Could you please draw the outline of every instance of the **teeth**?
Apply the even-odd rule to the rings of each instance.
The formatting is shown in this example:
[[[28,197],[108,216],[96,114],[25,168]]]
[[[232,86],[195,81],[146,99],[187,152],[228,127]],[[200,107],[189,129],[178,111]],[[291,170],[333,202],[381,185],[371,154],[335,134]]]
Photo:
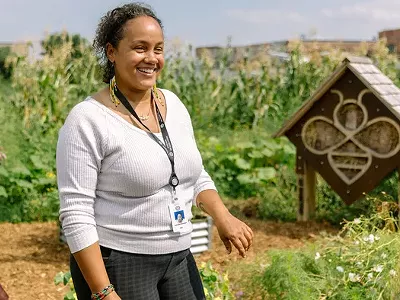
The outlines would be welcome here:
[[[138,68],[139,71],[142,72],[149,74],[152,74],[153,73],[155,69],[146,69]]]

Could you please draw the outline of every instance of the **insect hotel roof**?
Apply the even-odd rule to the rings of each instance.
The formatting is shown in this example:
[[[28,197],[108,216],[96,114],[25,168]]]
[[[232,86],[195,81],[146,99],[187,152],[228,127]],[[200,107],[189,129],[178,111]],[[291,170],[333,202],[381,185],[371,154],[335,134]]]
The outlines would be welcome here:
[[[385,75],[377,68],[369,58],[349,56],[342,63],[332,74],[285,124],[275,135],[277,137],[286,135],[297,148],[297,163],[296,170],[298,174],[302,174],[304,163],[308,164],[319,173],[342,198],[347,204],[351,204],[378,185],[385,176],[400,164],[400,89]]]

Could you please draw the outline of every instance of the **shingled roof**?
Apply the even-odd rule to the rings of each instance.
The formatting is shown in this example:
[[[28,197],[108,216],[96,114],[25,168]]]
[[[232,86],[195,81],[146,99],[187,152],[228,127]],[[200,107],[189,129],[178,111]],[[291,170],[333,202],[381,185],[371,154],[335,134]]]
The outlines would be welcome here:
[[[344,73],[348,68],[369,90],[400,120],[400,88],[398,87],[373,64],[372,60],[366,57],[347,56],[342,63],[324,83],[320,87],[283,126],[274,136],[275,137],[282,136],[296,124],[312,106],[317,101],[321,98],[321,97]]]

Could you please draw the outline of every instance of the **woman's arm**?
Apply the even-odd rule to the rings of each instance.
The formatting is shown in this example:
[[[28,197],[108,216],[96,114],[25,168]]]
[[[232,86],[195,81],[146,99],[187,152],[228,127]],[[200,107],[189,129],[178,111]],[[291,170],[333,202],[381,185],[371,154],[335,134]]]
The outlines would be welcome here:
[[[106,124],[105,120],[98,111],[94,110],[92,105],[84,102],[77,105],[70,113],[59,133],[56,156],[57,168],[57,179],[60,201],[60,220],[71,252],[75,258],[80,269],[93,294],[102,291],[110,282],[106,272],[98,242],[94,206],[98,176],[104,156],[107,138]],[[116,293],[111,293],[106,299],[119,299]]]
[[[92,293],[96,293],[102,290],[111,283],[110,282],[103,262],[99,244],[96,242],[88,247],[73,254],[74,257]],[[104,299],[120,299],[114,291]]]
[[[219,195],[216,190],[208,189],[199,193],[196,199],[196,203],[199,208],[212,217],[217,228],[221,239],[230,255],[232,248],[232,244],[238,249],[239,253],[242,257],[245,257],[247,252],[252,244],[254,235],[250,227],[232,215],[230,213],[223,203]]]

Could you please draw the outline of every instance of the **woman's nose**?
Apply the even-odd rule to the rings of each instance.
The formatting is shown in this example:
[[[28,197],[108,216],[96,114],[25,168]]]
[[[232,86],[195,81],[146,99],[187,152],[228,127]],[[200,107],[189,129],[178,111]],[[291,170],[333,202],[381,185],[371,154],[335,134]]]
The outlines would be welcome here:
[[[148,52],[144,60],[144,62],[149,63],[157,63],[158,61],[158,60],[154,52],[150,51],[152,52]]]

